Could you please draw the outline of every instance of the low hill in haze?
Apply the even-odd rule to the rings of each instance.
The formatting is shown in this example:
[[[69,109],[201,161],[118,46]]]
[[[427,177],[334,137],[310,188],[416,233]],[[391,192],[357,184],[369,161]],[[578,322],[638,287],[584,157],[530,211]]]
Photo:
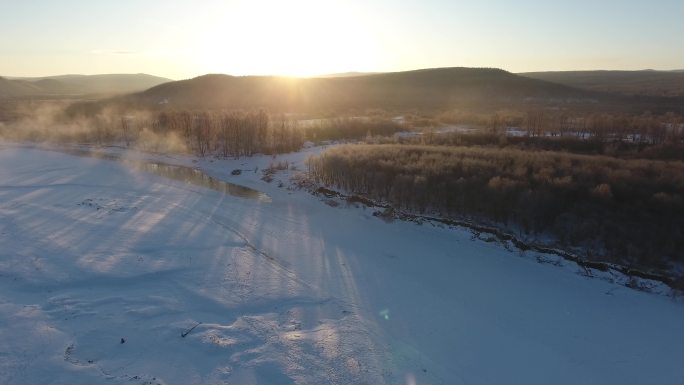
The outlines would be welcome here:
[[[360,76],[306,78],[294,78],[263,76],[252,76],[206,75],[187,80],[165,83],[140,93],[110,100],[109,102],[129,107],[192,109],[215,109],[264,108],[274,111],[323,111],[374,108],[397,109],[437,109],[457,107],[481,108],[495,106],[499,107],[519,103],[547,102],[574,103],[578,101],[591,101],[593,93],[561,85],[516,75],[499,69],[479,68],[440,68],[391,73],[367,74]]]
[[[137,92],[171,81],[170,79],[144,74],[104,74],[102,75],[68,75],[32,78],[0,78],[0,98],[27,97],[72,96],[81,95],[107,95]]]
[[[20,97],[40,93],[41,91],[40,86],[28,81],[22,80],[16,80],[0,77],[0,98],[16,97]]]
[[[345,77],[365,76],[366,75],[379,74],[379,72],[366,72],[350,71],[352,72],[334,73],[326,74],[315,76],[314,77],[324,78]]]
[[[523,76],[535,79],[553,82],[587,90],[593,91],[631,95],[665,97],[679,97],[684,96],[684,71],[666,71],[643,70],[639,71],[571,71],[549,72],[531,72],[518,74]]]

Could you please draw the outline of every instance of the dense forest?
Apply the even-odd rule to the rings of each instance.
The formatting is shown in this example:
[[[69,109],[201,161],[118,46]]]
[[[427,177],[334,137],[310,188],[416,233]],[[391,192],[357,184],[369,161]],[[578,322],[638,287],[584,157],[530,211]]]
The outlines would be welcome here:
[[[657,144],[668,142],[681,142],[684,138],[684,115],[672,112],[657,114],[651,112],[639,113],[631,113],[587,112],[568,110],[531,109],[521,110],[509,109],[488,113],[476,113],[472,111],[456,110],[447,110],[431,116],[425,116],[427,125],[466,124],[484,129],[489,133],[505,133],[507,128],[516,128],[524,131],[524,136],[533,137],[545,136],[574,137],[585,139],[594,139],[600,141],[624,141]]]
[[[191,153],[201,156],[212,155],[226,157],[250,156],[256,153],[269,154],[290,152],[301,149],[305,141],[320,142],[339,140],[357,140],[372,136],[388,137],[400,131],[406,130],[407,126],[381,116],[373,117],[343,117],[303,120],[283,114],[269,114],[265,110],[249,111],[193,111],[187,110],[155,112],[132,110],[130,114],[106,112],[90,116],[70,116],[62,112],[63,104],[51,103],[48,112],[25,116],[21,119],[7,124],[0,124],[0,138],[17,141],[47,141],[55,143],[89,143],[97,145],[122,145],[152,151],[166,151]],[[27,107],[16,110],[20,114]]]
[[[138,112],[134,115],[100,114],[90,117],[66,117],[60,114],[36,117],[0,127],[0,137],[9,140],[49,141],[55,143],[86,143],[98,145],[122,145],[149,151],[180,152],[191,153],[201,156],[212,155],[227,157],[249,156],[258,153],[268,154],[295,151],[302,147],[304,140],[303,131],[297,128],[297,123],[283,115],[271,116],[264,111],[254,111],[213,112],[199,111],[177,111],[156,113]]]
[[[591,258],[617,262],[648,269],[668,269],[670,263],[684,261],[684,163],[636,159],[631,160],[602,156],[503,148],[423,146],[413,145],[347,145],[333,148],[308,161],[310,175],[318,182],[388,203],[397,208],[422,213],[436,214],[445,217],[465,217],[499,224],[518,231],[523,236],[553,236],[561,246],[581,249]]]
[[[178,135],[184,142],[187,148],[201,156],[209,154],[218,154],[224,157],[250,156],[256,153],[276,153],[293,151],[301,148],[303,141],[301,133],[291,121],[282,116],[279,120],[271,122],[268,115],[264,111],[252,112],[210,113],[192,113],[184,111],[175,113],[160,113],[151,125],[153,132],[158,133]],[[127,125],[126,119],[122,119],[122,126],[124,130]]]
[[[626,71],[600,71],[561,71],[520,73],[519,75],[566,85],[577,88],[593,91],[616,93],[628,95],[679,97],[684,96],[684,71],[662,71],[648,70]]]

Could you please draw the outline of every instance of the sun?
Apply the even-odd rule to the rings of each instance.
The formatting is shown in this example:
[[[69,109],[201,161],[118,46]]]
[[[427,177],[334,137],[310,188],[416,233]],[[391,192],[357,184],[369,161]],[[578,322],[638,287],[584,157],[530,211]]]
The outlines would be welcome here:
[[[298,76],[307,76],[372,68],[378,52],[361,13],[342,3],[303,0],[299,1],[252,1],[226,6],[211,21],[212,25],[204,27],[194,59],[203,72],[229,73],[238,75],[259,74]]]

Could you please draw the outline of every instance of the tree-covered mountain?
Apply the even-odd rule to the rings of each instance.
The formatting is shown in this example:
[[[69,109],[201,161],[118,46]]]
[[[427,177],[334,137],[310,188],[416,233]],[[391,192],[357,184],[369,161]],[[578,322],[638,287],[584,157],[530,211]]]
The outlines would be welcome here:
[[[566,85],[587,90],[628,95],[633,95],[667,97],[677,97],[684,96],[684,71],[680,70],[670,71],[640,70],[642,71],[571,71],[549,72],[535,72],[521,73],[522,76]]]
[[[481,68],[441,68],[400,72],[338,77],[294,78],[267,76],[252,76],[206,75],[190,79],[162,84],[140,93],[117,99],[120,104],[161,108],[219,109],[246,108],[264,108],[274,111],[308,111],[379,108],[392,109],[437,109],[464,106],[475,108],[494,105],[505,106],[512,104],[542,102],[551,100],[562,103],[567,102],[589,101],[594,97],[592,93],[562,85],[516,75],[499,69]]]

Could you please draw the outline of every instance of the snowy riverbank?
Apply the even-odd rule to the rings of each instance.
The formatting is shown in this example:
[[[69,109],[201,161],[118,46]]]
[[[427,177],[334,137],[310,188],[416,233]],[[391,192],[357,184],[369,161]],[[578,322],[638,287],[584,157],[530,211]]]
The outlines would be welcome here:
[[[98,150],[119,157],[197,167],[213,177],[267,193],[271,202],[234,197],[206,188],[128,168],[121,162],[43,150],[0,146],[0,384],[88,384],[104,382],[138,384],[504,384],[676,384],[684,375],[680,360],[684,306],[667,297],[645,293],[577,274],[570,265],[563,268],[519,256],[496,243],[482,242],[467,231],[398,222],[388,223],[373,216],[370,209],[328,206],[309,193],[290,188],[289,176],[305,168],[304,159],[322,149],[310,148],[298,153],[228,160],[147,154],[112,147]],[[268,184],[260,171],[280,162],[292,170],[276,173]]]

